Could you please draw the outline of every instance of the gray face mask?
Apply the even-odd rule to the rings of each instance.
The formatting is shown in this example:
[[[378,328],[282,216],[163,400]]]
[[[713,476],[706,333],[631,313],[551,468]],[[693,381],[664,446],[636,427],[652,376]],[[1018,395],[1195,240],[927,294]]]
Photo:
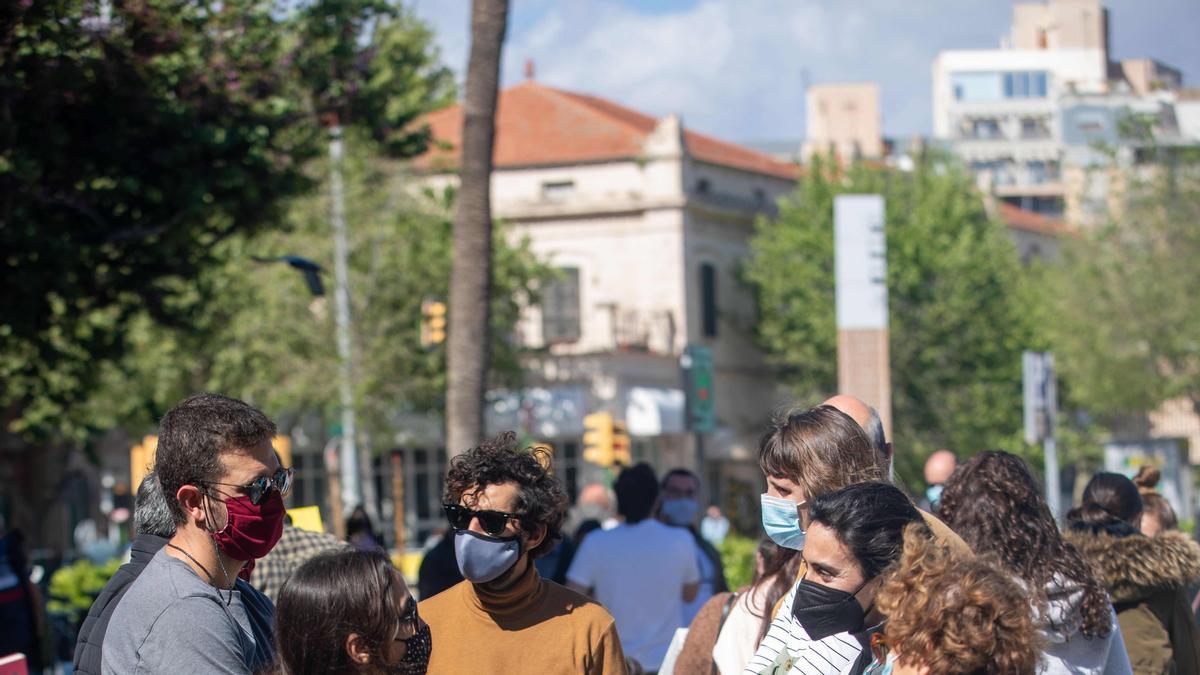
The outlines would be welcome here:
[[[477,584],[487,583],[501,576],[515,565],[521,554],[520,540],[518,536],[501,538],[493,537],[466,530],[457,530],[455,534],[455,550],[459,569],[465,579]]]

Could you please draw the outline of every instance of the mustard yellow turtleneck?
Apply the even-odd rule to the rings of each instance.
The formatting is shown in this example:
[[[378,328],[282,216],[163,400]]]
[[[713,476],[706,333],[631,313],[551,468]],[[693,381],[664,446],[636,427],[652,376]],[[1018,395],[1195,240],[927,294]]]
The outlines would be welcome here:
[[[586,597],[557,584],[542,579],[531,562],[523,560],[526,569],[517,580],[500,591],[465,581],[419,604],[419,614],[431,627],[432,651],[428,672],[432,675],[479,675],[491,673],[626,675],[627,669],[613,618],[601,605]]]

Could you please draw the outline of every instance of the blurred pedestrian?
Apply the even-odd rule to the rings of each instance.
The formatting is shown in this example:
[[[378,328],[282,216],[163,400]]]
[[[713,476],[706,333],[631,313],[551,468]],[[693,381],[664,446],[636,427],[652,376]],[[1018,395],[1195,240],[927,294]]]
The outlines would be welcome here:
[[[624,674],[627,670],[613,617],[598,604],[577,593],[540,577],[532,561],[554,546],[566,516],[567,500],[559,481],[552,473],[550,454],[543,449],[524,450],[518,447],[515,434],[509,432],[453,458],[444,485],[444,509],[454,533],[456,559],[465,581],[421,603],[420,612],[429,624],[434,645],[429,672],[448,675],[502,672]]]
[[[1156,489],[1161,477],[1161,471],[1156,467],[1143,465],[1132,480],[1138,489],[1143,501],[1143,513],[1140,523],[1140,530],[1144,535],[1152,537],[1162,532],[1169,531],[1177,531],[1179,527],[1178,518],[1172,506]]]
[[[1044,638],[1044,667],[1038,672],[1051,674],[1126,673],[1131,672],[1117,619],[1106,592],[1076,548],[1064,540],[1041,493],[1040,486],[1022,459],[1002,451],[981,452],[957,468],[941,495],[941,513],[979,554],[994,553],[1008,570],[1024,582],[1036,610],[1039,630]]]
[[[924,498],[920,502],[921,508],[937,514],[939,508],[941,495],[944,490],[945,484],[951,477],[957,465],[957,459],[953,453],[944,449],[933,452],[926,461],[923,472],[927,487]]]
[[[612,613],[626,653],[648,672],[655,672],[660,668],[677,628],[681,627],[682,606],[696,597],[700,579],[693,538],[687,531],[665,525],[652,517],[658,499],[659,485],[649,465],[641,463],[621,471],[614,484],[618,512],[625,521],[613,529],[592,532],[580,547],[567,576],[570,587],[595,598]]]
[[[667,525],[684,529],[689,533],[694,543],[694,552],[700,572],[700,582],[696,598],[683,604],[681,626],[689,626],[702,606],[715,594],[727,592],[728,588],[720,555],[711,543],[701,536],[695,527],[699,511],[699,496],[701,489],[699,477],[691,470],[676,468],[667,472],[662,480],[661,489],[662,497],[659,508],[659,519]]]
[[[919,512],[904,493],[888,483],[872,482],[854,484],[816,497],[809,506],[804,548],[805,570],[802,580],[785,599],[768,632],[743,672],[748,675],[776,675],[855,674],[864,672],[871,661],[871,637],[882,630],[883,619],[874,600],[885,571],[900,558],[907,526],[918,525],[908,531],[914,536],[932,537]]]
[[[266,555],[281,536],[285,511],[282,499],[291,487],[291,470],[281,467],[271,444],[277,428],[262,412],[240,401],[213,394],[196,394],[167,411],[161,422],[154,470],[174,521],[176,531],[164,548],[157,552],[125,593],[113,613],[102,646],[102,673],[185,672],[254,673],[275,660],[271,636],[251,618],[250,605],[272,606],[269,600],[248,585],[237,585],[238,576],[248,576],[253,561]]]
[[[583,486],[568,517],[567,531],[575,531],[584,521],[593,520],[599,522],[604,529],[610,529],[619,523],[614,517],[614,511],[609,488],[605,485],[600,483],[590,483]]]
[[[887,469],[886,477],[889,482],[894,479],[894,450],[892,444],[887,440],[882,420],[877,410],[860,399],[846,394],[836,394],[820,404],[835,408],[853,419],[863,430],[866,434],[871,447],[879,459],[883,462]]]
[[[424,554],[418,573],[418,591],[422,601],[429,599],[463,581],[463,576],[459,569],[455,552],[455,539],[453,531],[442,533],[436,544]]]
[[[300,565],[318,554],[326,551],[343,549],[348,545],[331,534],[301,529],[292,525],[290,516],[287,515],[281,537],[273,549],[254,566],[250,580],[255,587],[274,602],[283,584]]]
[[[421,675],[427,673],[432,647],[430,628],[419,616],[417,603],[409,593],[403,577],[381,550],[334,549],[322,552],[302,563],[285,582],[279,592],[275,636],[280,662],[275,672],[287,675],[382,675],[386,674]]]
[[[1025,675],[1035,673],[1042,647],[1024,587],[991,556],[977,557],[954,552],[927,537],[906,535],[899,565],[885,576],[875,600],[885,618],[884,633],[873,643],[875,659],[868,672],[895,675],[970,675],[978,673],[993,675]]]
[[[364,506],[360,504],[351,513],[346,522],[346,532],[347,542],[352,546],[360,550],[384,550],[383,538],[376,532],[370,517]]]
[[[705,517],[701,521],[700,532],[703,537],[714,546],[720,546],[728,534],[730,527],[729,521],[722,512],[719,506],[715,504],[712,504],[707,508]]]
[[[718,593],[707,602],[691,623],[685,643],[676,663],[676,673],[711,673],[715,667],[717,673],[740,673],[754,654],[771,625],[771,609],[793,586],[801,558],[800,551],[781,547],[769,539],[762,539],[756,551],[751,584],[735,593]]]
[[[1068,539],[1092,566],[1099,580],[1107,589],[1115,607],[1129,658],[1135,672],[1200,673],[1200,640],[1185,587],[1200,576],[1200,546],[1180,532],[1164,532],[1155,537],[1147,537],[1137,529],[1144,508],[1137,487],[1124,475],[1100,472],[1091,478],[1084,491],[1081,504],[1067,513]]]
[[[41,645],[40,597],[37,588],[30,580],[30,571],[24,547],[24,536],[20,530],[7,530],[5,522],[0,515],[0,627],[0,656],[16,653],[25,654],[31,671],[40,672],[42,662]]]

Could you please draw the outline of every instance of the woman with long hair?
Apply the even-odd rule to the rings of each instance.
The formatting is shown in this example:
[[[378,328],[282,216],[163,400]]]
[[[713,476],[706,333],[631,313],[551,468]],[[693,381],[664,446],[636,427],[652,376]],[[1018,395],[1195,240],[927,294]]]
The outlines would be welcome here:
[[[984,451],[958,467],[943,491],[940,506],[940,516],[971,545],[976,554],[994,553],[1009,570],[1026,584],[1032,596],[1040,630],[1046,641],[1042,673],[1129,673],[1129,666],[1119,628],[1107,594],[1080,553],[1063,538],[1036,481],[1023,460],[1003,451]]]
[[[1098,578],[1107,588],[1116,609],[1131,664],[1135,673],[1200,673],[1200,654],[1196,623],[1191,612],[1185,587],[1200,575],[1200,546],[1180,532],[1162,532],[1153,537],[1144,536],[1138,529],[1143,512],[1143,503],[1137,487],[1124,475],[1100,472],[1091,478],[1084,491],[1081,504],[1067,514],[1069,529],[1067,538],[1092,565]]]
[[[992,556],[966,556],[921,536],[906,536],[900,563],[885,579],[875,599],[881,613],[887,617],[883,634],[873,644],[876,660],[872,672],[900,675],[1024,675],[1035,672],[1042,645],[1024,587]]]
[[[677,673],[739,673],[754,654],[771,624],[773,607],[793,586],[801,560],[800,551],[781,547],[767,538],[760,542],[755,554],[755,567],[750,585],[733,593],[718,593],[708,600],[691,623],[687,637],[675,665]]]
[[[278,672],[287,675],[370,675],[387,673],[426,674],[431,648],[429,627],[417,616],[417,603],[411,596],[401,575],[381,551],[351,550],[320,554],[301,565],[281,588],[276,606],[275,635],[279,657]]]

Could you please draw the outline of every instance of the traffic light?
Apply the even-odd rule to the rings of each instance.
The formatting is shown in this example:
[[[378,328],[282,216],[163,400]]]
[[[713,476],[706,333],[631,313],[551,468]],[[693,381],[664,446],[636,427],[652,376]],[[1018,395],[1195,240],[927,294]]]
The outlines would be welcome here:
[[[427,298],[421,303],[420,344],[426,348],[438,345],[444,342],[446,338],[447,316],[447,308],[446,303],[439,300]]]
[[[630,439],[627,429],[627,424],[623,421],[614,421],[612,434],[613,458],[614,463],[620,466],[626,467],[632,464],[631,458]]]
[[[585,432],[583,438],[584,445],[583,458],[587,461],[602,467],[611,467],[614,463],[614,422],[612,414],[607,412],[597,412],[585,416],[584,421]]]
[[[699,433],[710,433],[716,429],[716,419],[713,392],[714,367],[711,351],[706,347],[698,345],[688,345],[682,363],[686,373],[688,388],[687,395],[688,427],[691,431]]]

